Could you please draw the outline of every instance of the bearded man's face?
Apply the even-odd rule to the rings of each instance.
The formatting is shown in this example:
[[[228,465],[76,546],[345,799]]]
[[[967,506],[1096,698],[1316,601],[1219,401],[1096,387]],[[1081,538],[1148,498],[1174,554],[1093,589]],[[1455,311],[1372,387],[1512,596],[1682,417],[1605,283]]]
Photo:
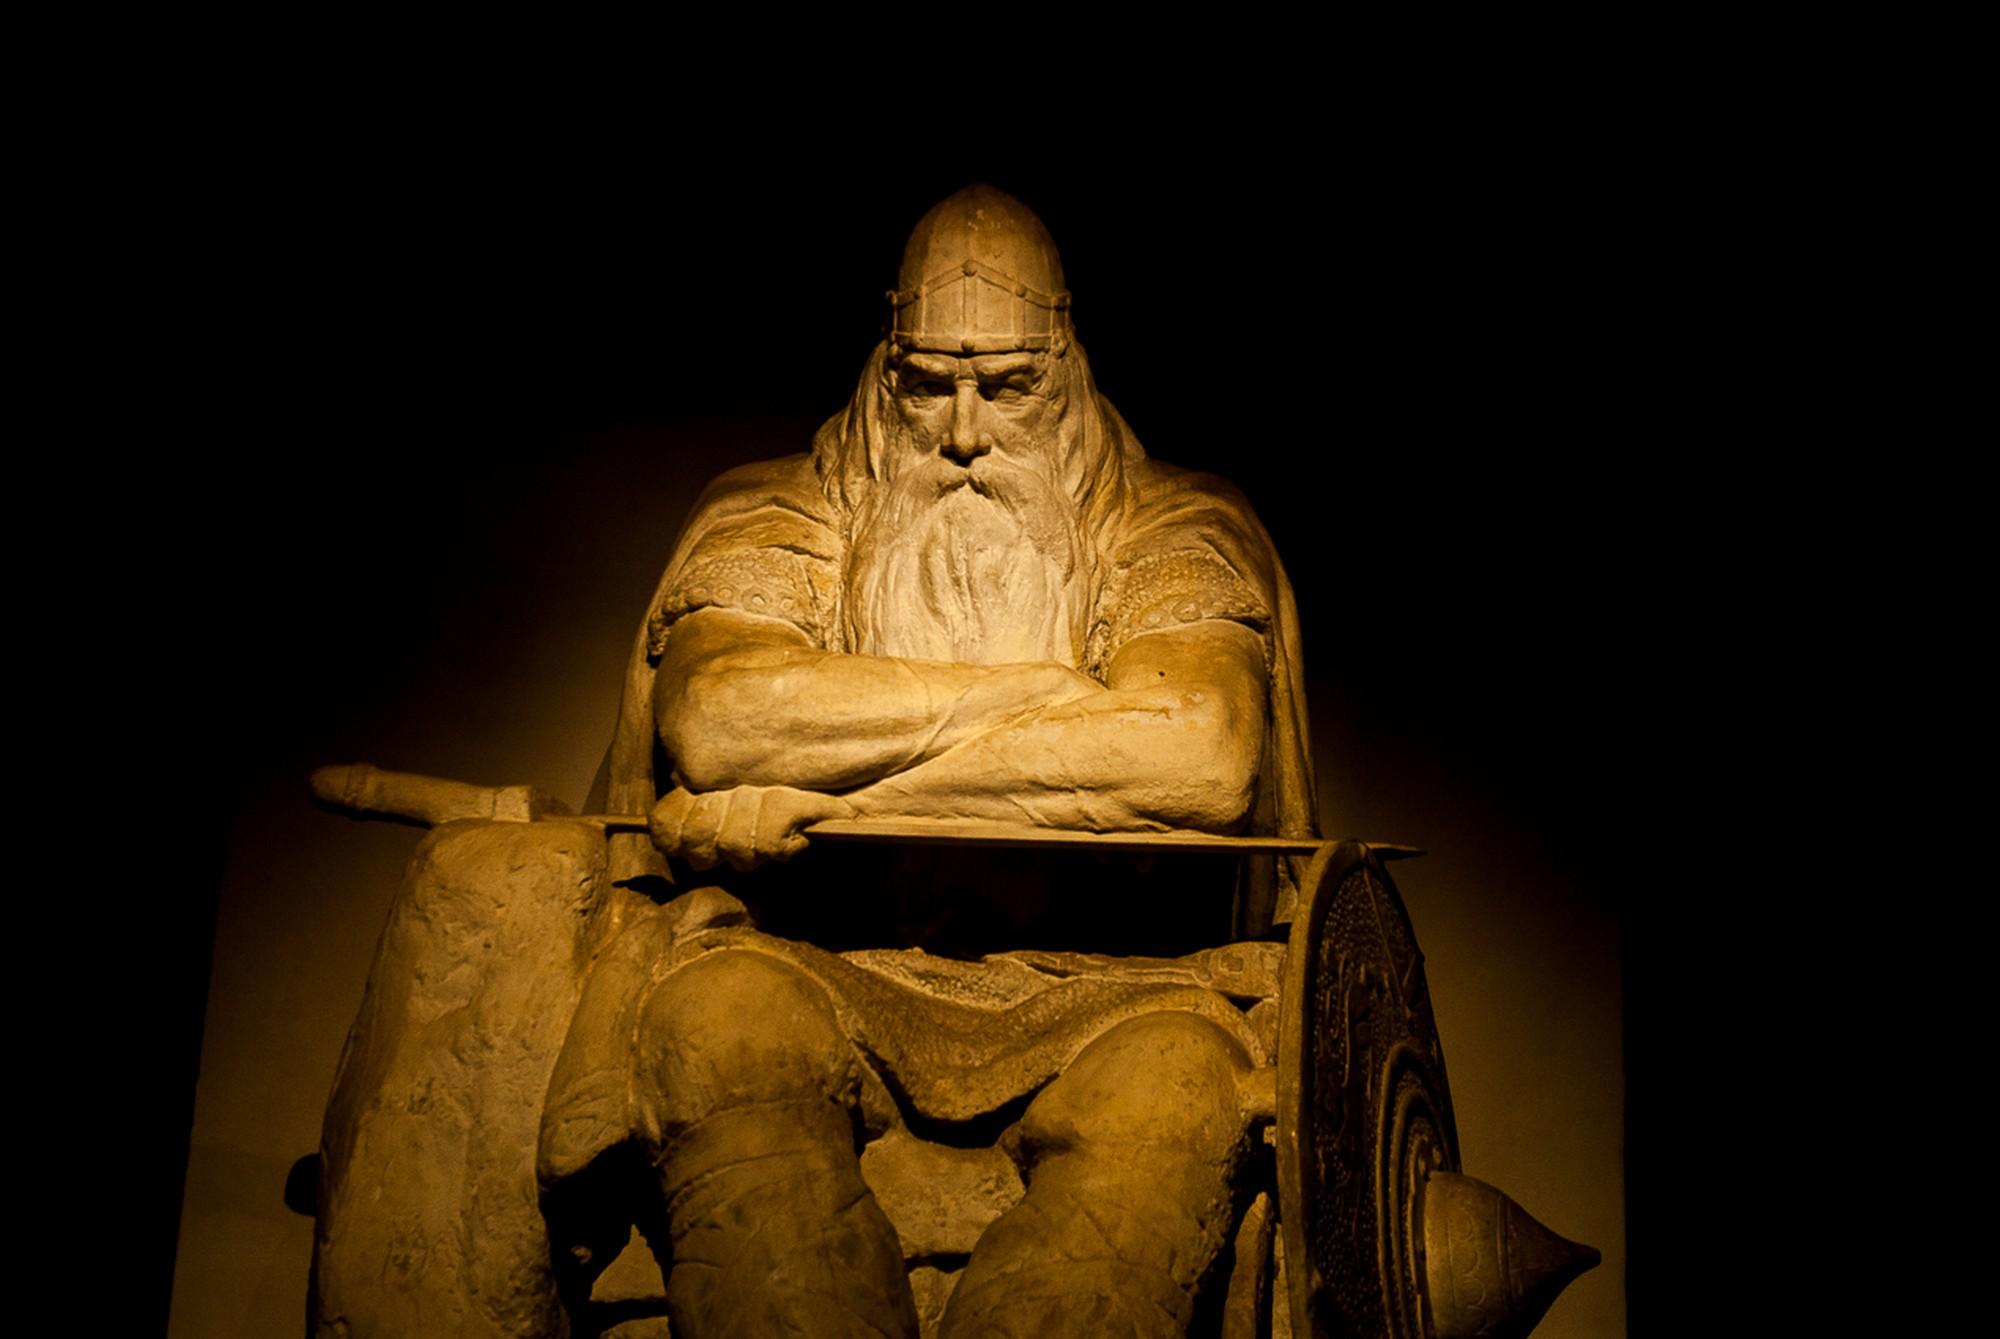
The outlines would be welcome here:
[[[1085,607],[1076,504],[1060,481],[1066,403],[1055,361],[1043,354],[1016,352],[963,357],[910,351],[890,366],[891,435],[876,488],[855,521],[848,563],[847,614],[850,647],[860,653],[991,664],[1039,659],[1075,665],[1080,655]]]

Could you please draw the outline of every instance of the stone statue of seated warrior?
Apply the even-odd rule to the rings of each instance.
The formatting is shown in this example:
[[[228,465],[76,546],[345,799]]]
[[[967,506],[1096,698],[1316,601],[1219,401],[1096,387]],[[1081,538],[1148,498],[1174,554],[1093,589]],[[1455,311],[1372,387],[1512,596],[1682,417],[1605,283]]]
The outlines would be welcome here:
[[[931,209],[908,241],[883,340],[808,453],[735,469],[709,487],[680,538],[634,650],[600,807],[649,817],[648,831],[602,836],[584,823],[450,824],[428,841],[390,925],[329,1113],[316,1274],[321,1334],[647,1334],[639,1303],[591,1295],[636,1225],[658,1260],[673,1335],[1174,1335],[1214,1326],[1241,1235],[1269,1225],[1244,1169],[1267,1159],[1280,942],[1300,871],[1289,856],[1160,858],[821,843],[807,829],[857,819],[1082,831],[1316,835],[1295,612],[1283,569],[1250,507],[1226,482],[1154,462],[1091,381],[1054,245],[1038,218],[1000,191],[972,186]]]

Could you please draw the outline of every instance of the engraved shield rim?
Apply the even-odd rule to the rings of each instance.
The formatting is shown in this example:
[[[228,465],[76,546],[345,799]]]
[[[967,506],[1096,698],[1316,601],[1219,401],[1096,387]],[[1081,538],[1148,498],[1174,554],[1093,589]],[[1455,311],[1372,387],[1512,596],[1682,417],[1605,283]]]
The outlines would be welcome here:
[[[1313,857],[1301,882],[1302,896],[1291,930],[1281,992],[1277,1062],[1276,1159],[1278,1166],[1280,1224],[1289,1306],[1294,1332],[1303,1339],[1329,1333],[1313,1324],[1313,1267],[1309,1244],[1312,1210],[1306,1184],[1308,1142],[1317,1112],[1305,1109],[1310,1093],[1308,1045],[1321,1019],[1308,1019],[1300,1004],[1312,998],[1319,949],[1327,918],[1343,885],[1357,867],[1367,865],[1418,955],[1416,979],[1422,980],[1422,954],[1399,890],[1365,843],[1348,840],[1328,843]],[[1441,1049],[1437,1067],[1418,1066],[1450,1170],[1458,1170],[1458,1139]],[[1394,1220],[1378,1192],[1372,1229],[1381,1246]],[[1371,1166],[1363,1172],[1378,1184],[1388,1149],[1371,1149]],[[1386,1308],[1392,1286],[1401,1292],[1415,1286],[1415,1280],[1393,1280],[1385,1276],[1378,1278]],[[1372,1141],[1380,1142],[1385,1109],[1381,1100],[1371,1105]],[[1378,1272],[1391,1268],[1392,1260],[1371,1248],[1367,1255],[1378,1260]],[[1399,1061],[1388,1069],[1408,1068]]]

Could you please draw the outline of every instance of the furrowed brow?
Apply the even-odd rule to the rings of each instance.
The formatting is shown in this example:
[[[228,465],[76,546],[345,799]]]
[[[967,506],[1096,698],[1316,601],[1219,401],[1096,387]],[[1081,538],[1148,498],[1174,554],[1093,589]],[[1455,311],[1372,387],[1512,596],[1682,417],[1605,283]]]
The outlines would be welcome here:
[[[1034,353],[1024,351],[980,357],[972,361],[977,376],[984,381],[999,380],[1022,371],[1038,371],[1040,361]]]
[[[900,370],[907,375],[916,375],[944,380],[954,380],[958,374],[960,360],[946,356],[909,353],[902,358]]]

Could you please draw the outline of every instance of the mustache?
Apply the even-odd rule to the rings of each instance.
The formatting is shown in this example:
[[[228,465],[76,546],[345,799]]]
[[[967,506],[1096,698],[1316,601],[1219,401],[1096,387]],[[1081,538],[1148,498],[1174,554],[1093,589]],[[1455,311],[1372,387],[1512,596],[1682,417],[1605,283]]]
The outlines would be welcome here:
[[[1014,462],[998,461],[989,453],[966,466],[935,458],[921,460],[901,471],[889,486],[893,491],[915,501],[935,501],[963,487],[1015,511],[1025,506],[1063,501],[1053,482],[1037,471]]]

